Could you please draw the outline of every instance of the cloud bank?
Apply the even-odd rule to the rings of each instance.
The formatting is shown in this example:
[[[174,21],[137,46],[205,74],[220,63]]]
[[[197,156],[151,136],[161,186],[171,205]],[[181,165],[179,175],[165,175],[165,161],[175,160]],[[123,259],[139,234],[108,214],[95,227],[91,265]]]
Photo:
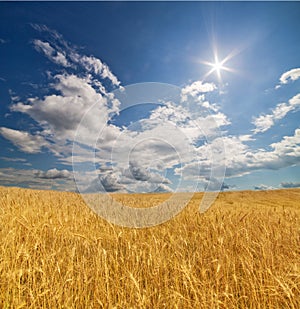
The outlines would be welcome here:
[[[46,35],[41,39],[34,39],[32,43],[35,50],[43,55],[60,69],[48,73],[49,81],[46,94],[38,97],[32,96],[21,99],[15,96],[10,108],[12,113],[19,113],[30,117],[36,127],[35,131],[23,131],[4,127],[0,128],[0,135],[10,141],[19,151],[29,154],[35,154],[47,151],[68,168],[60,170],[53,168],[47,171],[31,170],[9,170],[12,176],[7,178],[7,184],[18,183],[41,186],[44,180],[46,186],[59,186],[63,181],[65,189],[74,185],[71,173],[72,159],[81,167],[86,169],[79,182],[91,179],[87,191],[94,191],[104,190],[108,192],[124,191],[135,192],[168,192],[177,188],[180,178],[183,184],[197,181],[204,189],[211,180],[211,188],[230,189],[229,185],[211,179],[212,165],[217,176],[221,177],[225,165],[227,178],[242,176],[257,170],[274,170],[299,164],[300,154],[300,128],[295,128],[294,135],[282,137],[280,141],[270,144],[264,149],[251,148],[248,143],[254,140],[253,135],[266,132],[289,113],[297,111],[300,105],[300,93],[296,94],[287,101],[276,105],[268,114],[260,115],[253,119],[254,129],[252,134],[230,135],[226,132],[232,122],[216,101],[212,101],[210,95],[217,92],[218,88],[215,84],[201,81],[195,81],[181,88],[176,102],[171,100],[163,100],[146,116],[141,115],[140,119],[129,125],[115,125],[110,121],[112,117],[122,114],[122,104],[114,94],[114,90],[126,91],[105,62],[95,56],[84,54],[65,40],[60,34],[44,25],[31,25],[40,34]],[[300,69],[293,69],[283,74],[280,78],[281,85],[297,80],[300,76]],[[72,154],[72,145],[74,138],[79,135],[76,152]],[[90,165],[97,165],[97,175],[90,173]],[[94,152],[94,161],[90,160],[91,147]],[[81,124],[80,135],[77,131]],[[96,135],[97,143],[93,143]]]
[[[281,185],[281,187],[286,188],[300,188],[300,182],[283,182],[279,185]]]
[[[270,114],[262,115],[256,118],[254,118],[253,123],[253,124],[257,127],[253,130],[254,134],[266,132],[268,130],[273,126],[274,126],[277,121],[284,118],[288,113],[299,109],[300,105],[300,94],[297,94],[288,101],[288,103],[280,103],[273,109],[272,109]]]

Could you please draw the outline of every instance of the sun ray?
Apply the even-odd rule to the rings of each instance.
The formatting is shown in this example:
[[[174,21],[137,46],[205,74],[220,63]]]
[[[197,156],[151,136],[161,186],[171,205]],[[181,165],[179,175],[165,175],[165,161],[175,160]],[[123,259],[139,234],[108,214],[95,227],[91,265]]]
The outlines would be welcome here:
[[[204,80],[209,76],[215,72],[220,83],[222,80],[221,71],[233,72],[237,71],[225,65],[228,61],[241,52],[238,49],[232,50],[225,58],[220,61],[218,55],[217,49],[213,47],[213,56],[214,62],[204,61],[200,62],[212,68],[203,76],[203,80]]]

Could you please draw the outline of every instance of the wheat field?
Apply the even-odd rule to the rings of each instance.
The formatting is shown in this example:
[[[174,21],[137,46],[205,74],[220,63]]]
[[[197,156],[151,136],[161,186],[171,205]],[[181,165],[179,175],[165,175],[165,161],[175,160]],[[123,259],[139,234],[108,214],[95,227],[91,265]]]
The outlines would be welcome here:
[[[253,192],[249,191],[221,193],[212,207],[204,215],[197,212],[202,193],[197,193],[186,208],[178,216],[164,224],[150,228],[140,229],[130,229],[112,225],[96,215],[88,208],[78,194],[2,187],[0,191],[0,308],[194,308],[300,308],[300,189]],[[141,195],[115,195],[116,199],[120,199],[134,206],[147,207],[169,197],[163,194]]]

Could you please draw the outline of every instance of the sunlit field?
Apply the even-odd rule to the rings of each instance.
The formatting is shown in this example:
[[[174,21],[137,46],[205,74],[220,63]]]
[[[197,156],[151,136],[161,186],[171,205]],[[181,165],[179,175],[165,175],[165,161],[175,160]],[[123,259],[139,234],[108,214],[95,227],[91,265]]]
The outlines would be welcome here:
[[[212,207],[204,215],[197,212],[202,193],[196,194],[185,210],[173,219],[162,225],[144,229],[132,229],[115,226],[100,218],[89,209],[78,194],[8,188],[0,188],[0,308],[194,308],[300,308],[300,189],[254,192],[250,191],[221,193]],[[115,198],[137,207],[149,207],[169,196],[161,194],[143,195],[115,195]]]

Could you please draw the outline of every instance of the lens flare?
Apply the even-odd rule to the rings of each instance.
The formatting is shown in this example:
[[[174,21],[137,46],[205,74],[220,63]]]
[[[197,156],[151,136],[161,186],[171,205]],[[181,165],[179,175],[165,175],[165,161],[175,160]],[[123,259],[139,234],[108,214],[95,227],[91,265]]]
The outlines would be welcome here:
[[[224,71],[235,72],[235,70],[224,65],[229,61],[229,60],[237,54],[240,52],[238,51],[233,51],[229,54],[222,60],[220,61],[219,59],[217,50],[214,50],[214,61],[212,62],[204,61],[200,62],[212,68],[204,75],[203,80],[204,80],[213,73],[215,72],[218,78],[219,82],[221,82],[221,72]]]

